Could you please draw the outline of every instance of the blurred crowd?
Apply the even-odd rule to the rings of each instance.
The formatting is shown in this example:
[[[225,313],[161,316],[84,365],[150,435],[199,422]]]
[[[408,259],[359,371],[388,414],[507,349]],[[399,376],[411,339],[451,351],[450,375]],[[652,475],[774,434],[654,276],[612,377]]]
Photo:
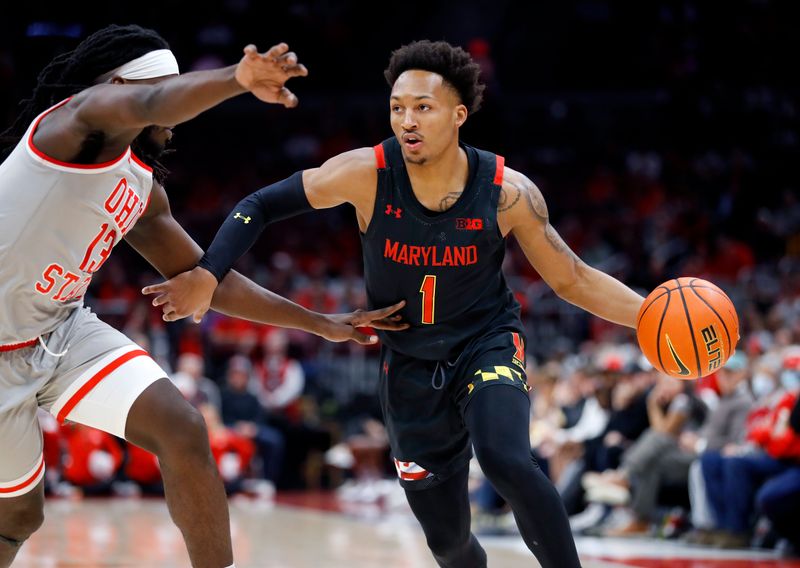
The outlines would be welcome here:
[[[598,344],[583,352],[529,366],[529,382],[532,386],[531,442],[533,455],[562,495],[574,532],[585,535],[623,537],[658,536],[722,548],[775,547],[793,555],[800,551],[800,531],[793,519],[800,497],[800,341],[784,328],[769,336],[769,342],[742,344],[719,371],[698,381],[682,381],[655,371],[632,344]],[[503,532],[514,529],[505,503],[476,471],[473,477],[473,498],[478,530]]]
[[[797,41],[789,3],[743,2],[724,10],[694,1],[648,3],[622,11],[606,0],[532,6],[522,2],[459,5],[458,18],[446,4],[425,7],[429,17],[414,30],[404,30],[390,13],[375,15],[373,28],[355,28],[357,3],[290,2],[279,8],[245,0],[223,3],[219,14],[169,31],[158,26],[177,4],[160,4],[157,18],[141,10],[135,21],[157,28],[171,42],[185,69],[198,69],[236,60],[243,44],[280,37],[297,49],[312,74],[295,88],[302,104],[288,113],[242,97],[175,129],[175,153],[164,160],[172,172],[166,184],[176,218],[202,246],[207,246],[226,213],[246,194],[345,150],[374,145],[391,134],[381,73],[391,50],[414,38],[447,39],[468,48],[481,65],[488,85],[485,106],[462,128],[463,141],[503,154],[508,165],[528,175],[543,190],[555,228],[583,259],[645,293],[677,275],[707,278],[724,289],[736,305],[742,330],[737,352],[722,370],[705,380],[687,383],[659,376],[641,359],[633,331],[601,321],[558,299],[539,278],[515,243],[510,241],[504,271],[521,305],[526,329],[532,402],[531,449],[561,492],[577,532],[624,535],[654,532],[727,547],[797,541],[785,514],[797,504],[800,448],[790,423],[800,370],[800,198],[794,169],[799,144],[796,76],[786,76]],[[309,335],[209,314],[201,324],[164,322],[139,291],[160,277],[131,251],[120,247],[96,276],[87,301],[102,318],[147,348],[206,419],[214,454],[229,492],[269,496],[274,489],[367,488],[393,473],[376,397],[377,347],[327,343]],[[352,209],[341,207],[270,226],[236,268],[262,285],[309,308],[325,312],[346,312],[366,306],[357,226]],[[71,424],[60,427],[44,416],[49,491],[66,495],[98,493],[160,493],[158,462],[146,452],[109,436]],[[16,99],[26,95],[38,69],[60,50],[98,26],[55,17],[51,20],[0,21],[0,118],[10,123]],[[505,527],[504,502],[475,474],[473,495],[476,517],[486,531]],[[351,499],[375,500],[379,490],[341,492]],[[106,6],[118,24],[132,20],[120,7]]]

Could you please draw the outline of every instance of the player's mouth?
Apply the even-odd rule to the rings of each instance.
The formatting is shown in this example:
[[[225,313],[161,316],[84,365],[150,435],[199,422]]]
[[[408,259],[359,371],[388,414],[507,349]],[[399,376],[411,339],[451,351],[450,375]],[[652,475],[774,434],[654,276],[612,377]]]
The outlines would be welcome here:
[[[418,151],[421,147],[423,143],[422,137],[417,134],[407,133],[402,136],[403,145],[410,151]]]

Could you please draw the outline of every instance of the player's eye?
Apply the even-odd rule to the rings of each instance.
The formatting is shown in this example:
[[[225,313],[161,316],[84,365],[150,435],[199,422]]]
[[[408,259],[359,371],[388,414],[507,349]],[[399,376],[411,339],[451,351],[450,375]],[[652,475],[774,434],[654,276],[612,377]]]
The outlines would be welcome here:
[[[393,105],[391,108],[392,112],[396,112],[394,113],[400,112],[401,108],[399,105]]]
[[[419,108],[420,111],[427,111],[431,109],[430,105],[424,104],[420,104],[418,108]]]

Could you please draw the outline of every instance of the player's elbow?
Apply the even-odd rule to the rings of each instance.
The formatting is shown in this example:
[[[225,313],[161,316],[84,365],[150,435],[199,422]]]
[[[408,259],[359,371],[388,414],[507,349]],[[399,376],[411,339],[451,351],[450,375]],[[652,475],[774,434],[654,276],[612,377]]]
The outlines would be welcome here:
[[[565,279],[549,284],[558,297],[566,301],[572,302],[577,295],[577,280],[567,280]]]
[[[593,294],[596,290],[597,284],[596,275],[596,271],[591,267],[579,259],[575,258],[570,266],[570,270],[559,276],[551,285],[552,289],[561,299],[577,305],[584,305],[585,301],[590,301]]]
[[[552,289],[560,298],[571,303],[579,302],[587,288],[587,283],[576,266],[574,269],[556,279],[550,283]]]

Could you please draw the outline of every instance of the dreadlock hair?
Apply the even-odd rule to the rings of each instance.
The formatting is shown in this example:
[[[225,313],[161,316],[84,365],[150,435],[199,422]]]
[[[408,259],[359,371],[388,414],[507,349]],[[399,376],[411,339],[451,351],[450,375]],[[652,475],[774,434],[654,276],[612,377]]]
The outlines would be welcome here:
[[[98,77],[126,63],[151,51],[170,48],[168,44],[156,31],[135,25],[118,26],[112,24],[95,32],[82,41],[74,50],[56,56],[39,74],[31,97],[20,102],[21,109],[14,123],[0,135],[0,161],[4,160],[21,138],[34,118],[42,112],[60,101],[93,85]],[[159,163],[151,164],[155,170],[164,169]]]
[[[399,76],[407,70],[422,70],[436,73],[442,76],[445,82],[457,92],[461,101],[467,108],[470,113],[476,112],[480,107],[483,97],[485,85],[480,82],[480,67],[465,50],[443,41],[433,42],[429,40],[421,40],[405,45],[394,51],[391,56],[388,67],[383,73],[390,86],[393,86]]]

